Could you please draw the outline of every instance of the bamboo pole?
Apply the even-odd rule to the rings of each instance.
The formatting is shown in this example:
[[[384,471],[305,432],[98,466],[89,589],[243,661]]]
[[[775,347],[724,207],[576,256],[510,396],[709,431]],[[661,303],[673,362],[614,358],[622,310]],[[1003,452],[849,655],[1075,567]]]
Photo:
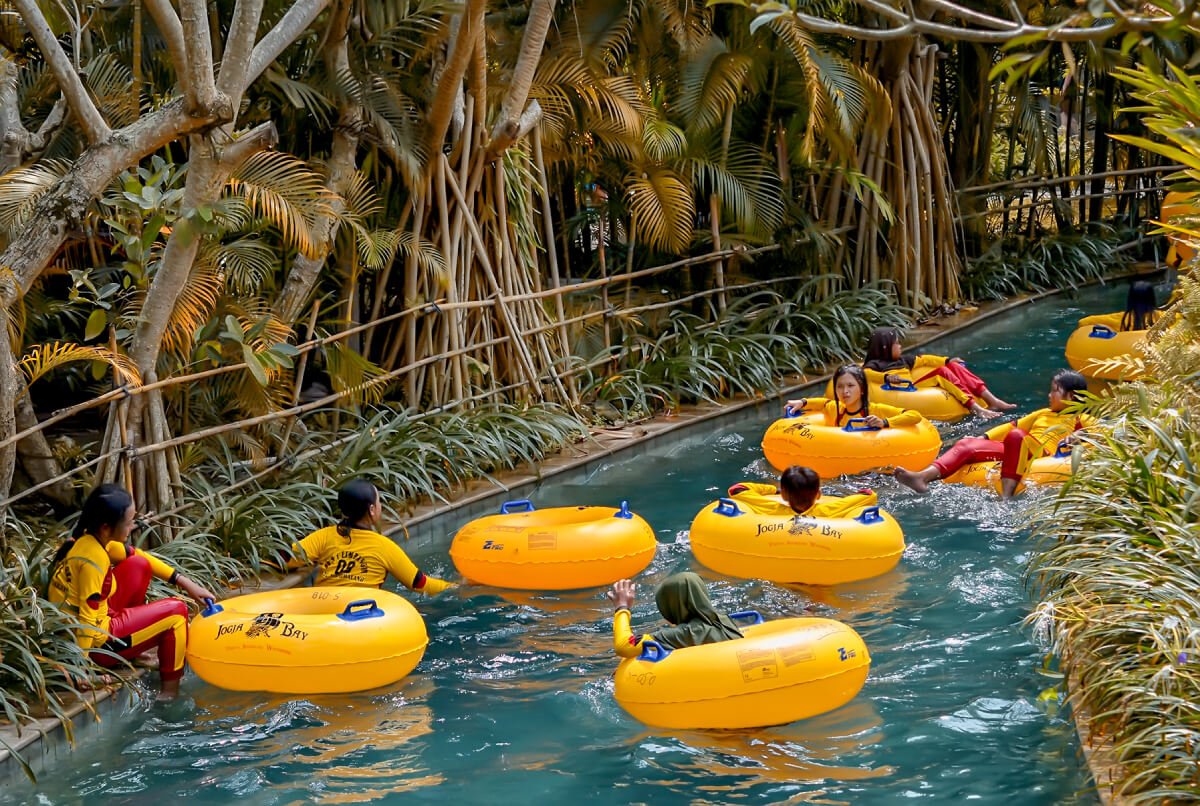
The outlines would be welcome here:
[[[547,174],[544,162],[542,146],[541,127],[537,126],[533,129],[532,140],[534,160],[540,185],[540,194],[546,251],[551,283],[551,290],[557,292],[553,295],[557,320],[561,323],[565,318],[561,281],[557,256],[557,249],[554,233]],[[561,325],[557,330],[563,356],[570,356],[570,346],[566,325]],[[569,401],[574,407],[579,404],[578,390],[573,380],[568,385]]]
[[[527,380],[533,385],[536,396],[540,396],[540,388],[537,388],[537,374],[527,350],[519,337],[519,330],[514,321],[501,292],[500,286],[487,254],[486,246],[478,227],[466,204],[462,191],[447,173],[447,183],[458,203],[466,210],[465,221],[467,228],[475,242],[480,264],[484,270],[484,274],[493,292],[498,311],[510,335],[511,344],[527,374]]]

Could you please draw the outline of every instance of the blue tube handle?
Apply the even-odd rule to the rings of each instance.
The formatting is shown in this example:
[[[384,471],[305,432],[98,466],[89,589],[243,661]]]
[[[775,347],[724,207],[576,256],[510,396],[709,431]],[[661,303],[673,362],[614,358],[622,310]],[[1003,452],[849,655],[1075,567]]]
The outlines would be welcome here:
[[[880,508],[877,506],[871,506],[864,509],[854,520],[864,524],[869,524],[883,521],[884,520],[880,513]]]
[[[633,515],[629,508],[628,501],[623,499],[618,510],[612,517],[624,519],[632,519]]]
[[[201,615],[205,617],[210,617],[224,611],[223,607],[210,598],[204,598],[205,606],[200,612]]]
[[[1089,334],[1089,338],[1108,339],[1116,338],[1117,333],[1109,327],[1101,324],[1093,325],[1091,332]]]
[[[784,413],[784,418],[788,419],[800,417],[808,413],[803,409],[794,409],[790,406],[785,406]]]
[[[727,517],[736,517],[742,513],[736,502],[729,498],[722,498],[718,499],[718,504],[712,511],[716,514],[723,515]]]
[[[901,379],[894,383],[889,383],[885,382],[881,387],[883,390],[890,391],[913,392],[918,391],[913,381],[905,379]]]
[[[757,610],[746,610],[728,614],[732,620],[748,620],[751,625],[763,624],[765,620],[762,615]]]
[[[376,601],[372,599],[363,599],[349,603],[341,614],[338,614],[338,618],[345,621],[356,621],[381,617],[385,615],[384,611],[378,607]]]
[[[866,425],[866,418],[856,417],[848,420],[842,430],[848,432],[878,431],[882,429],[878,427]]]
[[[672,651],[652,639],[645,639],[642,643],[642,651],[637,659],[641,661],[645,661],[657,663],[665,659]]]
[[[1056,447],[1054,458],[1061,458],[1071,456],[1073,448],[1065,439],[1060,441]]]
[[[511,514],[515,512],[531,512],[535,511],[535,507],[529,499],[520,499],[503,503],[500,510],[500,514]]]

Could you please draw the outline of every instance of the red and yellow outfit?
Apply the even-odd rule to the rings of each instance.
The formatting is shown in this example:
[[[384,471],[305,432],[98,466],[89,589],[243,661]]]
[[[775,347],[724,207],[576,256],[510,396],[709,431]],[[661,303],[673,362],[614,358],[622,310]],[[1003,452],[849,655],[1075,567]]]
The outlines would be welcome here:
[[[879,371],[864,366],[864,372],[870,384],[884,385],[886,375],[896,375],[920,388],[940,388],[946,391],[965,408],[970,408],[975,396],[980,395],[986,388],[986,383],[960,362],[951,362],[949,357],[926,354],[921,354],[911,358],[911,367],[904,361],[898,361],[895,368]]]
[[[868,414],[877,416],[884,420],[888,427],[900,427],[916,425],[923,419],[921,414],[913,410],[903,409],[888,404],[870,403],[866,414],[860,410],[850,411],[840,406],[838,400],[815,397],[806,399],[803,410],[807,412],[824,412],[825,426],[840,427],[846,425],[850,419],[864,417]]]
[[[343,536],[334,525],[314,532],[292,546],[293,558],[287,564],[293,568],[311,564],[319,565],[315,586],[357,586],[380,587],[389,573],[411,590],[433,595],[451,587],[451,583],[425,575],[396,543],[386,536],[371,530],[349,528],[349,536]]]
[[[643,643],[647,640],[654,640],[653,634],[644,634],[639,638],[635,638],[631,628],[631,615],[629,609],[621,608],[614,613],[614,651],[619,657],[630,658],[639,656],[643,650]]]
[[[781,499],[778,488],[772,484],[749,482],[742,482],[731,487],[729,491],[732,498],[752,511],[756,514],[772,516],[789,517],[797,514],[788,504]],[[830,496],[821,496],[809,509],[799,514],[805,517],[825,519],[851,517],[864,507],[873,506],[878,503],[877,495],[872,490],[844,497]]]
[[[153,555],[117,541],[103,545],[92,535],[86,534],[76,540],[66,555],[54,568],[49,589],[49,601],[64,606],[76,614],[81,625],[75,632],[77,644],[85,650],[103,650],[127,659],[134,658],[151,648],[157,648],[160,672],[163,681],[176,680],[183,674],[187,640],[188,611],[185,603],[173,597],[146,604],[147,590],[151,576],[173,583],[178,573],[173,568]],[[116,666],[118,659],[101,653],[93,653],[92,659],[103,666]]]
[[[1034,459],[1053,454],[1061,440],[1077,431],[1094,425],[1096,421],[1090,414],[1057,412],[1043,407],[1011,423],[1005,423],[986,432],[985,438],[968,437],[960,440],[933,463],[944,479],[969,463],[1001,460],[1001,478],[1020,479],[1028,470],[1029,463]]]

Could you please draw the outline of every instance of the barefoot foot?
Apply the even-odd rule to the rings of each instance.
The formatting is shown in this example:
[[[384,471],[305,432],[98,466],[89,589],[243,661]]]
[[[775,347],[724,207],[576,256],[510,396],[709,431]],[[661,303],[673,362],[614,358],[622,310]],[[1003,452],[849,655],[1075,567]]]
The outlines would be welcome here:
[[[915,491],[922,494],[928,492],[928,484],[922,477],[920,473],[897,467],[893,474],[897,481]]]
[[[974,414],[984,420],[991,420],[1002,416],[1001,412],[982,407],[977,405],[973,411]]]
[[[1017,408],[1017,404],[1010,403],[1000,399],[988,390],[986,390],[979,395],[983,397],[989,408],[999,411],[1009,411]]]

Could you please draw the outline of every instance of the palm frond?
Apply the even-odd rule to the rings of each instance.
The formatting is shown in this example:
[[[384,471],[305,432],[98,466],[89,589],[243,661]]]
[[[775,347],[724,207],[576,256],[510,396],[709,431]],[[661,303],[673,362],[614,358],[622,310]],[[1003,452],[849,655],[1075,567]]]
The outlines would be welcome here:
[[[640,234],[651,247],[680,253],[686,248],[691,236],[695,214],[693,193],[688,184],[674,171],[664,167],[652,167],[639,174],[631,174],[626,179],[629,207],[635,218]]]
[[[53,342],[35,346],[20,359],[18,366],[25,377],[27,384],[31,384],[47,373],[61,366],[78,361],[102,362],[110,366],[117,375],[119,384],[141,385],[141,379],[136,367],[128,357],[120,353],[115,353],[104,347],[80,345],[68,342]]]
[[[690,130],[701,130],[717,126],[722,122],[728,109],[732,108],[737,102],[750,68],[750,59],[742,54],[730,52],[724,41],[714,36],[710,36],[691,59],[684,63],[680,74],[681,92],[679,98],[679,109]]]
[[[0,177],[0,230],[8,237],[13,237],[19,229],[27,223],[38,201],[47,193],[55,187],[71,168],[70,162],[55,160],[44,160],[32,165],[11,171]]]
[[[318,216],[330,213],[330,195],[323,177],[298,158],[281,152],[264,151],[252,155],[236,169],[228,184],[228,192],[244,199],[254,215],[264,218],[278,229],[285,242],[309,257],[318,257],[310,226]]]

